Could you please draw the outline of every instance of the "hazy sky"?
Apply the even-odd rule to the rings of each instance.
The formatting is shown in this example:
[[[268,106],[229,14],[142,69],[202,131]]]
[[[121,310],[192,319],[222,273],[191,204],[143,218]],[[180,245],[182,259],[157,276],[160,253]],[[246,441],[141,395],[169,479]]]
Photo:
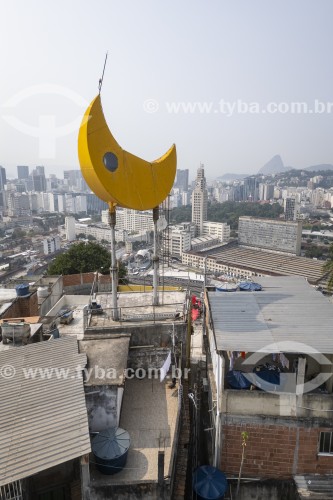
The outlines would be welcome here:
[[[265,108],[268,103],[282,103],[282,112],[290,108],[292,102],[306,102],[313,111],[316,99],[321,102],[333,102],[333,66],[331,61],[333,0],[281,0],[277,2],[262,0],[101,0],[85,0],[0,0],[0,163],[11,174],[16,173],[16,164],[45,165],[47,173],[62,174],[63,169],[78,168],[77,151],[77,128],[86,105],[95,97],[104,62],[105,52],[110,51],[102,91],[103,108],[110,128],[123,148],[148,160],[160,157],[174,141],[178,151],[178,168],[189,168],[193,176],[200,162],[204,163],[208,179],[227,172],[248,173],[255,172],[275,154],[281,154],[285,164],[300,167],[321,163],[333,163],[333,145],[332,136],[333,104],[330,112],[296,113],[287,112],[243,113],[245,107],[254,102]],[[183,102],[178,112],[169,107]],[[186,107],[189,103],[193,107],[191,113]]]

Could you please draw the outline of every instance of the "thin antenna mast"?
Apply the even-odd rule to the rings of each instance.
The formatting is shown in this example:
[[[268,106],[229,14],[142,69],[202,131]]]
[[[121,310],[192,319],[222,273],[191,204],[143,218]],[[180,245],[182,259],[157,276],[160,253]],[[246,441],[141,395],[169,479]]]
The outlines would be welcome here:
[[[99,81],[99,95],[101,92],[101,90],[103,82],[104,74],[107,60],[108,54],[108,52],[106,52],[105,60],[103,69],[102,76]]]

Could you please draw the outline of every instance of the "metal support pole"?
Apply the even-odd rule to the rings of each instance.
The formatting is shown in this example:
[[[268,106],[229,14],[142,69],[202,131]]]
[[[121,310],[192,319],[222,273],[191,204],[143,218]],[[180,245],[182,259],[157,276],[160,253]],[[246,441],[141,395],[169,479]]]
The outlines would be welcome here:
[[[159,258],[158,255],[158,237],[157,222],[159,218],[159,207],[155,207],[153,210],[154,235],[154,245],[153,266],[153,306],[159,306],[158,283]]]
[[[116,221],[116,209],[114,204],[110,203],[109,206],[109,223],[111,231],[111,261],[110,274],[112,286],[112,317],[114,321],[119,321],[119,313],[117,301],[118,277],[118,269],[116,255],[115,229]]]

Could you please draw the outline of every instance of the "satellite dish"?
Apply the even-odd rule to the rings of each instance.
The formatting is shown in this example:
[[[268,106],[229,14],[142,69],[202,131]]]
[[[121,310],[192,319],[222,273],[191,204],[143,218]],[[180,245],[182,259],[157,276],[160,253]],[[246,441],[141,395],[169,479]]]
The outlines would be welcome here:
[[[159,218],[157,222],[157,230],[159,231],[163,231],[168,226],[167,221],[164,216],[160,218]]]

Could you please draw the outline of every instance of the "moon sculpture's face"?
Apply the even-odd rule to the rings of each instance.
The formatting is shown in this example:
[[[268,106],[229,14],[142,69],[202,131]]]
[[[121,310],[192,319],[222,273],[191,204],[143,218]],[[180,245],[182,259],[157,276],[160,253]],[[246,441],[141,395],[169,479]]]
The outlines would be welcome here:
[[[143,210],[151,209],[159,205],[168,195],[173,185],[176,171],[176,149],[174,144],[161,159],[150,162],[141,159],[122,149],[112,135],[105,120],[101,105],[100,94],[92,102],[86,111],[79,131],[78,144],[78,154],[82,173],[88,185],[97,196],[106,202],[130,209]]]

